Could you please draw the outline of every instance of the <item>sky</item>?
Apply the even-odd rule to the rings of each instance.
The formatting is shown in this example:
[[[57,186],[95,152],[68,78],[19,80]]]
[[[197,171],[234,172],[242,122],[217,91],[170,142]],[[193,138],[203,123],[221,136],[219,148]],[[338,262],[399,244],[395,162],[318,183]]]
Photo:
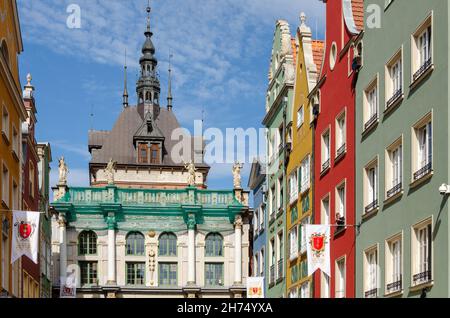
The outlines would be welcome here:
[[[25,51],[19,56],[22,86],[28,73],[32,73],[37,109],[37,141],[51,143],[53,159],[51,177],[52,187],[57,181],[57,159],[63,155],[69,167],[69,186],[89,186],[88,165],[90,158],[87,143],[89,129],[110,130],[121,112],[125,56],[126,50],[128,69],[128,89],[132,106],[136,103],[135,85],[146,24],[146,0],[17,0]],[[166,105],[169,54],[172,54],[174,111],[181,125],[192,131],[194,120],[204,118],[204,128],[216,127],[225,132],[225,128],[260,128],[265,112],[265,100],[271,51],[276,21],[280,19],[289,21],[291,34],[295,35],[301,11],[306,13],[307,22],[316,38],[324,39],[324,3],[316,0],[152,0],[151,24],[162,90],[160,105]],[[233,187],[231,165],[213,164],[208,179],[208,188],[213,189],[225,189]],[[66,22],[70,14],[66,10],[70,4],[77,4],[81,10],[81,29],[68,28]],[[243,170],[243,186],[247,184],[250,165],[246,164]]]

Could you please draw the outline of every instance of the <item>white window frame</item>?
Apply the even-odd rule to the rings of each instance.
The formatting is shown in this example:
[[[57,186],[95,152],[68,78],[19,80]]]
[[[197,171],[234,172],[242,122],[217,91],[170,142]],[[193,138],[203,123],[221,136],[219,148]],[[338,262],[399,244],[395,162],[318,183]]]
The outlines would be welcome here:
[[[345,256],[338,258],[335,262],[335,274],[336,272],[335,279],[335,298],[346,298],[346,267],[347,265],[346,260],[346,256]],[[341,263],[343,263],[343,273],[341,272],[339,268]]]
[[[395,104],[396,100],[403,98],[404,92],[404,70],[403,45],[393,56],[386,65],[385,70],[385,108],[386,110]],[[399,74],[393,74],[394,69],[398,69]],[[396,94],[400,94],[397,98],[393,99]],[[391,103],[387,103],[392,99]]]
[[[403,134],[389,146],[386,148],[385,155],[385,199],[387,200],[398,195],[398,194],[403,192],[404,186],[404,167],[404,151]],[[399,185],[401,185],[399,190],[392,194],[388,196],[388,192],[392,190]]]
[[[305,299],[310,298],[311,298],[311,295],[310,291],[311,291],[310,285],[310,281],[307,281],[300,285],[299,290],[300,290],[299,294],[299,298]]]
[[[300,253],[303,254],[307,252],[307,241],[305,225],[311,224],[311,222],[310,217],[306,217],[302,219],[301,222],[300,226],[302,227],[300,231],[301,233],[301,243],[299,249],[300,247]]]
[[[298,256],[299,247],[298,246],[298,226],[293,226],[289,232],[289,242],[290,246],[289,251],[290,251],[289,260],[291,261],[295,260]]]
[[[10,115],[6,106],[4,102],[2,102],[2,114],[1,112],[2,121],[1,119],[2,125],[2,131],[1,131],[7,142],[9,143],[10,137],[10,124],[11,120],[10,119]]]
[[[303,194],[310,189],[311,171],[311,155],[309,154],[302,160],[300,170],[301,168],[301,194]]]
[[[303,125],[304,121],[304,105],[301,105],[297,112],[297,129],[298,129]]]
[[[433,70],[434,66],[434,13],[435,12],[431,11],[411,36],[411,83],[414,84],[421,81],[424,77],[425,72],[414,80],[414,76],[425,63],[429,59],[431,60],[430,69]],[[426,59],[421,55],[420,40],[421,36],[427,32],[429,26],[431,29],[431,38],[432,39],[428,38],[428,46],[430,51],[431,52],[427,53]]]
[[[388,295],[396,293],[402,292],[404,284],[403,271],[403,257],[404,253],[403,250],[404,246],[403,241],[403,231],[392,236],[385,241],[385,294]],[[388,288],[389,285],[401,281],[400,287],[391,291]],[[393,244],[399,244],[398,251],[399,255],[396,257],[395,253],[393,249]]]
[[[373,211],[377,209],[379,205],[379,171],[378,156],[372,160],[365,166],[364,171],[363,189],[364,193],[364,214]],[[372,169],[375,173],[374,180],[372,180],[371,176]],[[370,205],[376,205],[368,211],[367,208]]]
[[[379,120],[380,115],[379,114],[379,77],[378,72],[376,76],[369,84],[364,91],[363,98],[363,131],[367,130],[374,126]],[[366,125],[373,120],[374,120],[370,125]],[[375,121],[373,118],[376,118]]]
[[[346,221],[347,219],[346,215],[347,205],[347,197],[346,180],[343,180],[335,189],[335,217],[339,212],[340,218],[344,217]],[[341,193],[342,189],[343,191],[344,198],[343,199]]]
[[[327,161],[329,162],[329,166],[325,169],[321,169],[322,172],[327,170],[331,165],[331,131],[330,127],[329,127],[325,129],[321,135],[321,165],[323,166]],[[327,139],[324,138],[327,136]],[[327,141],[329,142],[327,144],[326,140]]]
[[[331,198],[330,194],[328,192],[321,200],[321,224],[326,225],[332,224],[331,223],[330,208]],[[325,202],[328,202],[328,210],[325,209]]]
[[[411,286],[416,287],[425,284],[432,284],[434,277],[434,273],[433,269],[434,265],[434,245],[433,234],[434,230],[433,223],[433,218],[432,216],[415,225],[411,229]],[[430,225],[431,229],[430,237],[428,237],[428,242],[431,242],[431,251],[427,250],[422,250],[419,239],[420,231],[427,228]],[[420,279],[416,282],[414,282],[414,276],[421,273],[426,272],[430,267],[431,275],[431,280]],[[430,265],[425,259],[421,264],[421,257],[429,257],[428,261],[432,261]]]
[[[8,207],[10,207],[10,202],[11,182],[11,174],[10,170],[6,164],[7,163],[3,162],[1,168],[2,191],[2,196],[1,198],[4,204]],[[4,175],[6,169],[6,177],[5,179]]]
[[[342,155],[346,152],[347,138],[347,109],[345,108],[335,119],[336,128],[335,145],[336,143],[335,152],[335,157],[338,157]],[[340,154],[338,154],[338,151],[341,147],[345,147],[344,151]],[[341,127],[341,124],[343,120],[343,127]]]
[[[379,248],[377,244],[365,250],[363,256],[364,262],[363,266],[364,268],[363,273],[364,271],[364,279],[363,283],[364,287],[364,298],[375,298],[378,296],[379,282]],[[372,292],[376,289],[376,295],[371,294],[369,296],[368,293]]]
[[[431,174],[432,176],[434,165],[434,130],[433,111],[431,111],[417,122],[412,128],[412,145],[411,149],[412,153],[412,165],[411,182],[418,181]],[[431,134],[431,140],[430,144],[427,136],[426,143],[426,151],[425,155],[426,163],[420,162],[422,158],[421,154],[420,145],[420,132],[422,128],[429,124],[427,123],[431,124],[429,133]],[[427,164],[431,164],[431,171],[417,178],[414,177],[415,173],[419,172],[420,169],[425,168]]]
[[[288,180],[289,186],[289,200],[290,204],[294,203],[298,198],[298,180],[297,169],[294,169],[289,176]]]

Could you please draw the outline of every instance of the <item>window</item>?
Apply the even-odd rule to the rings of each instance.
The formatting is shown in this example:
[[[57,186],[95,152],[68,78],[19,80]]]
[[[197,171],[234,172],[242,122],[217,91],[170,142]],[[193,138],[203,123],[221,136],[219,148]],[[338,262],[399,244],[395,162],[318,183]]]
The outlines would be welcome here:
[[[346,112],[344,111],[336,120],[336,157],[340,157],[341,155],[345,153],[346,147]]]
[[[299,128],[303,125],[304,121],[304,109],[303,104],[299,109],[297,113],[297,128]]]
[[[97,253],[97,235],[92,231],[83,231],[79,236],[78,244],[79,250],[79,255],[96,255]]]
[[[278,179],[277,183],[277,187],[278,191],[277,194],[278,198],[277,203],[277,209],[280,211],[282,209],[283,205],[283,179],[282,177]]]
[[[264,273],[265,265],[265,255],[264,248],[262,248],[260,252],[260,268],[259,266],[260,270],[260,277],[265,277]]]
[[[9,271],[10,263],[9,248],[3,248],[9,246],[9,231],[10,223],[6,217],[2,217],[1,230],[0,236],[1,242],[1,259],[2,277],[0,277],[1,281],[1,285],[4,289],[9,290]]]
[[[294,226],[289,233],[289,243],[290,259],[291,261],[295,260],[298,256],[298,230],[297,226]]]
[[[205,282],[206,286],[223,286],[223,263],[205,263]]]
[[[432,161],[433,157],[432,150],[432,145],[433,141],[432,136],[432,129],[431,114],[429,114],[414,127],[413,132],[413,156],[412,160],[413,168],[413,182],[427,176],[432,173]]]
[[[127,235],[126,240],[126,255],[134,255],[141,256],[145,254],[145,245],[144,247],[145,240],[144,235],[138,232],[132,232]]]
[[[12,197],[12,208],[16,210],[17,209],[19,209],[19,189],[18,184],[14,181],[13,180]]]
[[[288,298],[298,298],[298,292],[297,288],[294,288],[290,290],[289,293]]]
[[[29,194],[33,199],[35,196],[35,181],[34,183],[35,175],[35,170],[33,165],[30,161],[29,166]]]
[[[336,63],[337,55],[337,44],[334,42],[333,41],[330,51],[330,60],[329,62],[330,64],[330,68],[333,72]]]
[[[412,280],[414,286],[426,283],[432,281],[432,231],[431,218],[425,222],[414,227],[413,232],[412,239],[413,266],[412,271],[413,275]]]
[[[345,267],[346,265],[345,258],[341,258],[341,259],[336,261],[336,267],[335,272],[336,270],[335,289],[335,298],[345,298],[346,296],[346,271]]]
[[[127,262],[126,265],[126,281],[127,285],[145,285],[145,263],[143,262],[137,263],[133,263]]]
[[[271,202],[271,211],[270,215],[271,219],[274,219],[276,207],[276,196],[275,187],[276,186],[272,187],[270,192]]]
[[[139,151],[138,162],[141,164],[147,164],[148,162],[148,145],[146,144],[139,144],[139,148],[138,146]]]
[[[257,277],[259,274],[259,253],[257,253],[254,255],[253,270],[253,277]]]
[[[270,251],[269,249],[270,255],[269,261],[270,269],[270,284],[274,284],[275,280],[275,268],[276,256],[275,243],[274,239],[271,239],[270,242]]]
[[[365,292],[364,294],[365,298],[377,298],[378,278],[378,252],[376,247],[370,249],[365,252],[364,267],[364,283],[365,287],[364,288]]]
[[[177,237],[175,234],[171,233],[164,233],[160,235],[159,242],[158,251],[159,256],[177,256]]]
[[[2,133],[8,142],[10,137],[9,135],[10,127],[9,113],[5,105],[3,103],[2,112]]]
[[[365,169],[364,196],[365,213],[370,213],[378,208],[378,161],[374,159]]]
[[[277,279],[279,280],[283,278],[283,255],[284,251],[283,236],[283,232],[279,232],[277,236],[277,255],[278,259],[277,268]]]
[[[83,262],[79,262],[81,278],[81,284],[82,286],[87,285],[92,285],[97,284],[97,262],[91,262],[81,261]]]
[[[402,290],[403,283],[402,282],[402,238],[401,234],[400,234],[386,242],[386,293],[389,294]]]
[[[309,281],[300,286],[300,298],[310,298],[310,285]]]
[[[364,108],[363,114],[364,124],[364,130],[367,130],[374,126],[378,121],[378,76],[369,86],[365,91],[364,98],[363,108]]]
[[[154,164],[159,164],[160,162],[160,152],[159,145],[157,144],[152,144],[151,149],[151,163]]]
[[[330,168],[330,131],[329,129],[322,134],[321,143],[322,143],[321,148],[321,156],[322,172],[324,172]]]
[[[17,130],[13,124],[12,146],[12,149],[14,153],[18,160],[19,156],[19,152],[20,142],[19,135],[17,131]]]
[[[387,149],[386,172],[386,198],[388,199],[393,197],[401,192],[403,188],[403,159],[402,142],[402,138],[400,138],[395,142]]]
[[[255,209],[255,213],[253,219],[253,231],[255,236],[258,235],[259,231],[259,210],[261,209],[257,208],[259,209]]]
[[[223,238],[220,234],[216,233],[212,233],[207,235],[205,242],[205,247],[206,251],[205,253],[207,257],[219,257],[223,256]]]
[[[177,274],[178,264],[176,263],[160,263],[158,264],[159,272],[159,285],[162,286],[177,286]]]
[[[402,97],[403,93],[403,86],[402,53],[401,49],[391,60],[386,67],[386,109],[388,109],[392,106]]]
[[[305,218],[301,221],[300,232],[300,250],[301,254],[303,254],[307,252],[307,243],[306,230],[305,226],[309,224],[310,224],[310,218],[308,217],[306,218]]]
[[[0,52],[8,65],[9,63],[9,52],[6,41],[4,39],[1,43],[0,50],[1,48]]]
[[[2,200],[6,206],[9,206],[10,204],[9,200],[10,194],[10,177],[8,168],[3,163],[2,174]]]
[[[260,231],[262,231],[264,230],[265,222],[265,204],[264,204],[260,206],[259,211],[259,220],[260,222],[259,227]]]
[[[306,191],[310,189],[310,178],[311,180],[310,174],[310,170],[311,156],[309,155],[302,161],[300,169],[301,183],[301,192],[302,194],[306,192]]]
[[[339,222],[343,219],[345,223],[346,211],[346,199],[345,195],[346,195],[345,183],[342,184],[336,188],[336,221],[339,226]]]
[[[422,25],[416,32],[413,36],[412,51],[412,70],[413,76],[412,81],[414,82],[423,77],[423,76],[432,66],[432,15],[430,15]]]
[[[294,203],[298,198],[298,188],[297,171],[295,168],[294,171],[290,174],[289,179],[289,188],[290,204]]]
[[[328,275],[323,272],[321,272],[321,298],[330,298],[330,279]]]

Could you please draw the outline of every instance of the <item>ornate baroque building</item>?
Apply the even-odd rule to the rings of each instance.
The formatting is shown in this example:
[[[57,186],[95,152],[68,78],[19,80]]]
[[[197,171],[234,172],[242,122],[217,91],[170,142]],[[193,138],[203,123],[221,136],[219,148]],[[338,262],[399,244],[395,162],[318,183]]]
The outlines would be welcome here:
[[[240,167],[236,165],[234,171],[234,189],[221,191],[207,191],[206,180],[209,168],[203,161],[203,140],[199,138],[185,138],[184,144],[195,150],[181,152],[181,158],[177,158],[179,142],[172,140],[172,132],[180,127],[173,111],[170,77],[166,108],[160,107],[160,83],[156,72],[157,64],[150,26],[150,8],[148,8],[147,26],[140,64],[140,77],[136,84],[137,106],[129,106],[126,82],[123,97],[123,110],[111,131],[89,131],[89,149],[92,155],[90,166],[91,187],[77,188],[67,186],[67,170],[64,159],[60,159],[60,179],[55,191],[55,202],[51,204],[57,216],[53,221],[53,236],[54,292],[59,293],[60,277],[63,282],[67,274],[75,270],[77,277],[77,296],[87,298],[116,297],[239,297],[245,296],[245,285],[248,274],[249,247],[248,194],[240,186]]]

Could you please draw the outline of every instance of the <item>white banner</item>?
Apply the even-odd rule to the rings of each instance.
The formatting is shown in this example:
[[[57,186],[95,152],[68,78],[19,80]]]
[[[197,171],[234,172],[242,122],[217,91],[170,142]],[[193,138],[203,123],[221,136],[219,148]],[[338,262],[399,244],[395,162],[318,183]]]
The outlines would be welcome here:
[[[329,225],[305,225],[307,245],[308,272],[308,276],[312,275],[317,269],[321,269],[324,273],[330,276],[330,229]]]
[[[247,280],[247,298],[265,298],[264,291],[264,277],[248,277]]]
[[[70,274],[67,275],[67,278],[63,277],[60,277],[60,298],[76,298],[77,277],[77,273],[74,269]]]
[[[11,264],[13,263],[22,256],[26,256],[36,264],[38,264],[39,235],[39,224],[40,212],[20,211],[13,211],[13,224],[12,247]]]

